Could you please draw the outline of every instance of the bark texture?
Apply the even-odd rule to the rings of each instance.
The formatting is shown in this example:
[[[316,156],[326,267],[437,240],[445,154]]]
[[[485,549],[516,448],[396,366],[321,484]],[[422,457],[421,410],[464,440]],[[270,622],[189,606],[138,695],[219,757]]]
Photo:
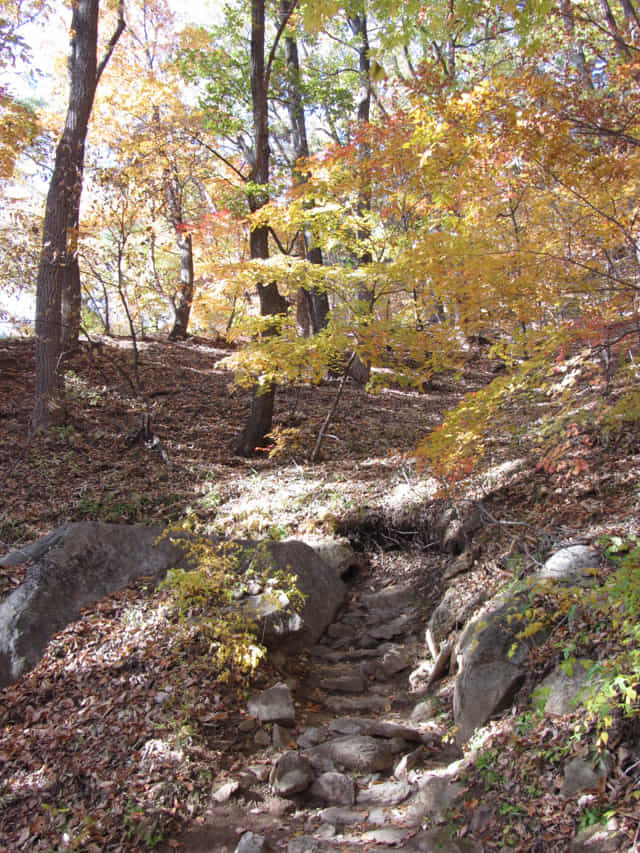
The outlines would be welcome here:
[[[63,381],[61,362],[64,341],[71,346],[80,324],[80,278],[77,257],[80,200],[82,188],[86,134],[99,78],[125,25],[122,1],[119,7],[118,24],[99,66],[97,58],[99,0],[78,0],[73,5],[69,65],[70,87],[67,113],[64,128],[56,150],[54,169],[48,191],[43,228],[43,238],[37,280],[36,309],[36,392],[32,421],[33,429],[46,428],[61,421],[64,416],[61,400]],[[65,292],[67,335],[62,334],[62,296]]]
[[[265,0],[252,0],[251,69],[251,84],[254,136],[254,160],[251,179],[256,188],[249,196],[249,207],[253,213],[268,202],[269,160],[268,89],[271,63],[280,37],[288,19],[282,20],[269,57],[269,63],[265,63]],[[276,389],[273,383],[258,382],[254,389],[251,408],[246,425],[234,448],[239,455],[250,456],[263,447],[266,437],[271,430]],[[275,282],[258,284],[261,316],[274,316],[287,310],[287,303],[279,292]],[[267,259],[269,255],[269,232],[267,227],[261,226],[252,230],[250,237],[250,255],[252,259]],[[295,5],[292,1],[291,12]]]

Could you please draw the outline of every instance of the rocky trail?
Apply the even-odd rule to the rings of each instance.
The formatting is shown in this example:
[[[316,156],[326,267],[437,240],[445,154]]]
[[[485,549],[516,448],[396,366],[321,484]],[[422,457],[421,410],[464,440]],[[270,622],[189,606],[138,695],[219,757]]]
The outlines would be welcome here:
[[[393,573],[384,571],[385,560],[398,562],[399,554],[380,554],[350,578],[346,602],[319,642],[303,656],[290,661],[283,656],[279,659],[281,680],[254,697],[247,708],[254,717],[245,721],[245,747],[234,772],[219,782],[213,799],[220,800],[201,826],[180,839],[187,850],[215,853],[285,850],[289,853],[361,850],[371,844],[379,851],[476,850],[473,841],[449,839],[446,825],[433,827],[435,817],[441,817],[460,790],[453,780],[462,754],[453,742],[446,742],[444,720],[434,721],[435,710],[445,703],[449,684],[427,687],[434,663],[425,658],[425,626],[438,594],[443,557],[413,553],[414,574],[398,583],[389,580]]]

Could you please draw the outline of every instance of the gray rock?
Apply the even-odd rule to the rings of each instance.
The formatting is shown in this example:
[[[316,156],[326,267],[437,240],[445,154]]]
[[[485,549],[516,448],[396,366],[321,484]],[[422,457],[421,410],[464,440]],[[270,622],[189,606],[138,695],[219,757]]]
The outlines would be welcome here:
[[[314,766],[320,764],[323,770],[331,770],[338,766],[360,772],[374,772],[391,768],[393,764],[393,754],[387,741],[367,736],[357,735],[337,738],[312,748],[305,753]],[[327,759],[334,767],[326,765]]]
[[[311,836],[303,835],[290,840],[287,845],[287,853],[318,853],[321,849],[320,845],[316,839]]]
[[[240,564],[240,571],[250,565],[254,571],[271,573],[280,570],[296,576],[296,586],[305,598],[299,613],[294,612],[280,594],[265,593],[257,608],[267,611],[261,616],[260,633],[262,641],[269,647],[282,647],[293,654],[316,643],[326,628],[334,619],[336,613],[344,599],[346,588],[339,575],[333,568],[323,561],[313,549],[301,542],[287,541],[262,543],[248,542],[237,543],[243,558]]]
[[[462,574],[469,572],[473,565],[475,557],[473,550],[467,549],[449,563],[443,574],[443,580],[448,581]]]
[[[305,543],[309,545],[327,565],[331,567],[341,578],[349,572],[360,568],[360,560],[351,546],[346,540],[342,540],[328,538],[324,539],[304,539]]]
[[[568,853],[616,853],[624,849],[624,835],[620,832],[617,820],[613,818],[605,825],[594,825],[581,830],[569,844]]]
[[[383,639],[390,640],[394,637],[407,632],[413,622],[413,617],[407,614],[403,614],[389,622],[372,626],[367,629],[369,634],[376,639]]]
[[[552,555],[545,563],[539,574],[539,578],[548,579],[571,584],[579,584],[592,582],[596,570],[600,562],[598,553],[590,547],[579,545],[565,547]]]
[[[268,732],[263,729],[259,729],[254,736],[254,742],[257,746],[262,747],[267,747],[271,746],[272,741],[270,736]]]
[[[394,646],[383,654],[376,669],[376,678],[382,681],[407,668],[410,664],[412,655],[408,649],[403,647]]]
[[[360,823],[364,818],[363,813],[348,809],[335,807],[331,807],[320,811],[319,816],[322,821],[334,825],[347,825]]]
[[[360,696],[356,697],[344,696],[329,696],[325,702],[325,707],[330,711],[336,714],[369,712],[379,710],[383,710],[388,704],[388,698],[381,696]]]
[[[161,528],[93,522],[79,522],[62,526],[35,543],[4,557],[0,564],[8,566],[33,560],[23,584],[13,591],[0,606],[0,687],[13,682],[38,662],[50,638],[80,615],[82,608],[124,587],[138,577],[145,575],[159,581],[170,568],[193,564],[179,540],[194,538],[187,534],[161,538]],[[259,616],[261,640],[268,646],[283,645],[288,651],[298,651],[314,644],[332,621],[343,600],[346,589],[336,570],[323,561],[314,550],[300,542],[273,542],[260,545],[254,542],[225,543],[211,536],[211,546],[237,562],[237,571],[273,574],[280,570],[296,575],[298,588],[305,597],[299,613],[294,612],[284,594],[276,591],[262,596],[244,598],[231,606],[247,609]]]
[[[283,797],[288,797],[306,790],[312,783],[315,777],[313,770],[308,760],[297,752],[292,750],[284,753],[277,761],[272,769],[269,780],[272,792]]]
[[[252,832],[247,832],[242,835],[238,844],[235,850],[235,853],[265,853],[268,849],[267,843],[264,837]]]
[[[506,599],[499,597],[489,609],[466,627],[459,641],[457,652],[457,659],[460,670],[456,679],[453,704],[458,743],[465,743],[473,733],[476,727],[484,725],[491,717],[508,707],[525,680],[528,646],[516,637],[526,624],[523,615],[530,601],[527,593],[517,593]]]
[[[264,764],[251,764],[247,768],[249,772],[253,774],[259,782],[266,782],[270,774],[270,769],[268,765]]]
[[[355,801],[355,784],[352,778],[340,773],[334,772],[328,772],[320,775],[314,782],[310,790],[311,795],[316,798],[333,805],[352,806]]]
[[[387,608],[393,610],[403,610],[409,606],[416,598],[416,593],[413,587],[408,585],[393,585],[376,592],[363,594],[360,598],[361,602],[370,610],[377,610]]]
[[[365,788],[358,791],[356,799],[358,806],[379,805],[394,806],[399,804],[408,798],[415,788],[405,781],[385,781]]]
[[[390,814],[382,808],[374,808],[369,810],[368,815],[367,822],[372,825],[377,826],[383,826],[390,822],[391,818]]]
[[[329,692],[338,692],[358,694],[365,692],[367,688],[367,683],[366,679],[360,671],[347,674],[338,675],[322,678],[318,681],[318,686],[322,689]]]
[[[423,723],[432,720],[438,711],[438,702],[433,698],[428,698],[418,703],[413,710],[410,717],[411,721],[417,723]]]
[[[560,716],[571,713],[575,711],[587,681],[594,662],[586,659],[579,659],[574,662],[572,669],[568,671],[566,665],[560,665],[549,675],[543,680],[533,694],[533,703],[544,702],[544,710],[546,714]]]
[[[256,717],[263,723],[273,722],[291,726],[295,720],[295,710],[290,690],[285,683],[279,683],[257,696],[251,698],[248,703],[248,712],[251,716]]]
[[[79,522],[64,525],[31,545],[7,555],[0,564],[8,567],[18,562],[35,561],[27,573],[24,583],[15,589],[0,605],[0,687],[7,685],[35,666],[40,659],[50,638],[80,616],[82,608],[125,587],[137,577],[148,576],[160,580],[171,566],[179,564],[183,557],[183,551],[166,539],[159,540],[162,528],[125,525],[108,525],[96,522]]]
[[[238,791],[240,784],[237,780],[230,780],[224,783],[223,783],[215,789],[212,795],[213,800],[220,804],[226,803],[236,791]]]
[[[327,635],[332,638],[352,638],[355,633],[354,627],[340,622],[334,622],[327,627]]]
[[[319,727],[309,727],[300,734],[297,739],[297,744],[300,749],[306,749],[317,745],[327,740],[329,735],[327,729]]]
[[[408,825],[420,826],[426,817],[436,821],[442,819],[447,811],[460,797],[464,791],[464,786],[454,781],[455,772],[446,767],[442,769],[430,772],[420,783],[420,789],[414,797],[405,812],[404,818]]]
[[[438,658],[440,643],[446,639],[455,628],[463,626],[475,608],[479,606],[487,597],[486,592],[477,593],[473,591],[465,592],[454,586],[448,589],[439,604],[433,612],[428,622],[426,641],[434,659]]]
[[[427,754],[422,746],[406,754],[399,760],[394,769],[393,774],[396,779],[405,779],[410,771],[424,764]]]
[[[328,730],[345,735],[368,735],[381,738],[400,738],[406,741],[422,742],[423,736],[421,731],[415,728],[364,717],[343,717],[330,721]]]
[[[449,827],[443,826],[417,835],[402,846],[403,853],[482,853],[482,847],[468,837],[460,839],[452,838]]]
[[[567,763],[564,768],[564,779],[561,791],[561,795],[568,798],[584,791],[593,790],[598,790],[601,784],[607,775],[606,769],[602,768],[595,769],[590,762],[577,756]]]
[[[368,843],[397,845],[402,843],[407,837],[410,832],[406,829],[402,829],[391,827],[385,827],[380,829],[365,831],[361,837],[361,841],[366,844]]]
[[[292,748],[296,745],[292,737],[291,732],[274,722],[272,733],[272,742],[275,749],[279,750]]]

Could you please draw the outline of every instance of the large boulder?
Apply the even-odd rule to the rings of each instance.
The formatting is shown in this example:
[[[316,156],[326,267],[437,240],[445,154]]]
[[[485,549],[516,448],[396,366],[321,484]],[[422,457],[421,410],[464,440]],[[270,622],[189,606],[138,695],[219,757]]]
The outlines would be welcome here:
[[[284,592],[268,588],[254,595],[249,595],[239,600],[239,604],[259,618],[259,638],[269,647],[282,647],[293,654],[314,645],[331,622],[344,599],[346,588],[339,575],[339,570],[326,563],[313,548],[299,541],[287,541],[258,543],[247,541],[226,544],[225,548],[237,548],[239,572],[250,570],[259,575],[276,576],[280,573],[289,574],[296,577],[295,586],[304,598],[302,605],[294,610]]]
[[[516,693],[525,681],[527,670],[528,646],[516,638],[526,625],[524,614],[528,601],[527,593],[518,593],[506,598],[500,598],[482,615],[467,625],[458,643],[457,654],[459,673],[456,679],[453,704],[458,743],[465,743],[473,733],[476,727],[484,725],[494,714],[509,707]]]
[[[108,525],[95,522],[80,522],[63,525],[32,545],[11,553],[0,562],[3,567],[32,561],[23,584],[13,591],[0,606],[0,687],[9,684],[38,663],[51,637],[80,616],[82,608],[125,587],[138,577],[147,576],[158,579],[183,558],[181,549],[166,539],[159,540],[161,528],[123,525]]]
[[[35,543],[7,555],[0,562],[1,567],[31,562],[24,582],[0,604],[0,687],[13,682],[39,661],[51,637],[79,617],[82,608],[125,587],[139,577],[150,577],[154,582],[162,579],[170,568],[195,565],[180,539],[189,540],[190,534],[181,534],[178,538],[161,536],[162,528],[92,522],[79,522],[64,525]],[[249,542],[227,543],[211,538],[210,545],[236,557],[236,572],[276,576],[285,573],[297,576],[296,585],[305,598],[302,605],[295,610],[275,586],[256,595],[243,594],[235,603],[258,617],[260,638],[268,646],[283,645],[294,652],[315,643],[333,618],[344,597],[345,587],[336,570],[325,563],[311,547],[295,541],[261,543]]]
[[[509,707],[516,694],[526,679],[529,644],[543,642],[548,633],[543,627],[525,642],[517,636],[527,627],[528,618],[526,612],[537,589],[547,589],[551,586],[580,586],[591,582],[599,562],[598,552],[584,546],[573,546],[559,550],[545,564],[541,572],[531,578],[518,590],[500,595],[492,601],[481,615],[466,626],[457,645],[457,661],[459,669],[454,691],[454,715],[459,743],[466,743],[476,727],[483,725],[495,714]]]

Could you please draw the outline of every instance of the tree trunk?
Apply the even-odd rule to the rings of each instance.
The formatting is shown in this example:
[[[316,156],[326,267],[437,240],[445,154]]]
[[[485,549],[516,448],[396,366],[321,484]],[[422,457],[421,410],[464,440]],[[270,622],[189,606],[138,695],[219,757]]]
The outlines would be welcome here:
[[[169,335],[170,340],[186,339],[194,292],[194,273],[192,235],[188,233],[178,233],[178,245],[180,256],[180,286],[174,299],[174,320],[173,327]]]
[[[293,171],[294,186],[304,184],[307,179],[306,171],[301,167],[301,161],[306,161],[309,156],[309,151],[304,108],[300,86],[300,66],[296,39],[289,34],[285,38],[285,57],[287,69],[287,102],[292,134],[294,164]],[[304,335],[316,334],[327,325],[329,308],[327,293],[314,289],[300,288],[297,299],[297,318]],[[312,263],[322,265],[322,253],[319,247],[307,248],[310,242],[310,235],[301,235],[299,247],[294,247],[295,253],[301,257],[306,257]],[[282,22],[289,18],[293,7],[291,0],[281,0],[280,13]]]
[[[370,120],[371,97],[370,54],[366,13],[363,8],[360,12],[349,17],[348,22],[358,44],[359,89],[357,118],[359,131],[363,138]],[[370,145],[361,137],[358,144],[358,158],[360,163],[358,212],[362,217],[371,210],[371,185],[367,171],[370,154]],[[358,384],[366,384],[369,378],[371,366],[356,356],[352,363],[350,375]],[[375,297],[373,290],[364,283],[359,289],[358,296],[361,311],[366,314],[372,310]],[[372,254],[368,248],[364,248],[359,257],[359,266],[366,266],[372,262]],[[359,241],[366,243],[370,236],[369,231],[364,227],[360,227],[357,236]]]
[[[251,179],[257,189],[249,195],[249,207],[253,213],[268,202],[269,163],[268,86],[270,68],[265,66],[265,0],[252,0],[251,69],[251,82],[254,134],[254,164]],[[266,435],[271,431],[276,386],[271,382],[258,382],[254,390],[249,418],[235,448],[236,452],[244,456],[250,456],[263,447]],[[258,285],[261,316],[270,316],[284,312],[287,307],[286,301],[280,294],[275,282]],[[265,259],[269,258],[268,227],[262,226],[252,230],[250,237],[250,258],[255,259]],[[274,54],[277,41],[287,21],[281,21],[279,32],[271,51],[270,60]],[[291,11],[295,4],[291,3]]]
[[[62,328],[62,339],[61,343],[63,355],[67,355],[77,350],[79,345],[79,336],[81,324],[81,312],[82,304],[80,271],[77,256],[70,263],[68,272],[65,278],[61,296]]]
[[[61,362],[63,341],[61,308],[63,291],[77,303],[76,287],[79,283],[77,247],[85,146],[88,124],[99,78],[124,28],[123,1],[118,6],[118,24],[99,67],[97,61],[99,0],[77,0],[73,5],[71,28],[72,37],[69,61],[70,87],[67,113],[63,132],[57,147],[54,168],[47,197],[43,229],[43,239],[37,279],[36,310],[36,391],[32,420],[33,430],[44,429],[63,420],[64,414],[61,398],[64,383]]]

